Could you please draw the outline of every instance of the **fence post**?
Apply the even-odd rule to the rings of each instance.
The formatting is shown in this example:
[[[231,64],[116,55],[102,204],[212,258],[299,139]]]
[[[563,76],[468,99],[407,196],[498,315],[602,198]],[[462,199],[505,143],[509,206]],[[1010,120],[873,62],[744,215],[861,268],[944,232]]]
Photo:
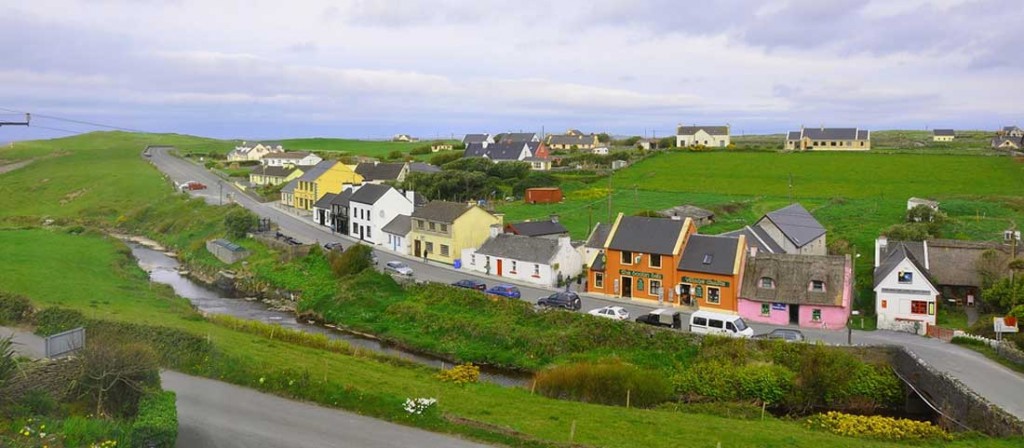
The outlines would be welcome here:
[[[570,443],[573,443],[576,430],[576,420],[574,419],[571,424],[570,435],[569,439]]]
[[[534,378],[532,382],[531,389],[531,394],[532,396],[535,392],[536,384],[536,378]]]
[[[630,408],[631,394],[631,389],[627,389],[626,400],[626,405],[627,409]]]

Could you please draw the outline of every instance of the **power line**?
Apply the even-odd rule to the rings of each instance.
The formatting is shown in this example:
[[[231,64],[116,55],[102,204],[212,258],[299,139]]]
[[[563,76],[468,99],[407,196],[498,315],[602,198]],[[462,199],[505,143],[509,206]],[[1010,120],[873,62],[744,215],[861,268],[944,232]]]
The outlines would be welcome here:
[[[42,114],[32,113],[32,117],[37,117],[46,118],[54,120],[85,125],[90,126],[130,132],[147,132],[141,130],[116,126],[87,121]],[[15,113],[27,113],[27,112],[10,109],[8,108],[0,107],[0,110]]]
[[[34,124],[29,126],[29,128],[36,128],[49,130],[68,133],[71,134],[80,134],[83,132],[81,131],[75,131],[59,128],[47,127],[45,126],[35,125]]]

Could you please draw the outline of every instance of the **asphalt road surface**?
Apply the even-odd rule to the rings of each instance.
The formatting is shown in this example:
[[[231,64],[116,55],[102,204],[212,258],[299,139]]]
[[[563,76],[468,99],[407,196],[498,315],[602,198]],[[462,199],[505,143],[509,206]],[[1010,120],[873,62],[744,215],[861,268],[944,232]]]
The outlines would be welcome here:
[[[927,363],[957,379],[986,399],[1024,421],[1024,375],[998,364],[971,350],[937,340],[904,333],[880,330],[868,332],[854,330],[850,336],[854,345],[899,345],[909,348]],[[345,247],[355,242],[354,238],[332,234],[329,229],[317,225],[308,217],[301,217],[280,208],[274,203],[260,203],[236,189],[224,180],[223,189],[225,198],[229,192],[235,200],[261,217],[268,218],[278,224],[282,232],[304,242],[342,242]],[[200,166],[169,154],[166,149],[155,149],[150,162],[176,182],[198,180],[211,187],[205,190],[190,193],[203,198],[212,204],[220,203],[218,182],[222,179]],[[379,248],[374,248],[381,266],[387,261],[402,260],[412,268],[417,279],[447,283],[467,278],[477,279],[491,285],[504,280],[457,270],[449,266],[426,262]],[[634,317],[644,314],[655,308],[657,304],[591,296],[581,294],[584,311],[610,305],[622,306]],[[833,344],[847,344],[847,332],[799,328],[811,340],[818,340]],[[535,301],[539,297],[551,294],[555,289],[517,284],[525,300]],[[778,327],[751,323],[756,333],[762,333]]]

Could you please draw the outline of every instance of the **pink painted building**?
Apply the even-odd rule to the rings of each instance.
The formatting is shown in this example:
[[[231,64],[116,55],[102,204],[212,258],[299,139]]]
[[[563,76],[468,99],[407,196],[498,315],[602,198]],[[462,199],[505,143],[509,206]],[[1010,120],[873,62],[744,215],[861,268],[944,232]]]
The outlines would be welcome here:
[[[802,327],[844,329],[850,316],[853,293],[853,268],[850,255],[806,255],[758,253],[748,257],[738,305],[738,312],[745,320],[776,325],[797,324]]]

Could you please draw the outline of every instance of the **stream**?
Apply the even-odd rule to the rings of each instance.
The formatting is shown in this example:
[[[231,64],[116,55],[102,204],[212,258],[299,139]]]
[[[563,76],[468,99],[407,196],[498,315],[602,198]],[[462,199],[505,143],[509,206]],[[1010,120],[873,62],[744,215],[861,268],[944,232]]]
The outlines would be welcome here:
[[[298,322],[294,313],[270,310],[267,305],[260,302],[228,297],[217,290],[198,283],[178,272],[179,262],[164,253],[133,242],[127,242],[140,267],[148,273],[151,281],[171,286],[177,295],[187,299],[199,310],[207,313],[228,315],[240,318],[268,323],[295,330],[311,333],[323,334],[332,339],[345,341],[353,346],[400,358],[436,368],[450,367],[453,363],[433,357],[400,349],[373,339],[364,338],[347,333],[315,325]],[[510,387],[524,387],[529,383],[531,375],[505,371],[498,369],[481,367],[480,380]]]

